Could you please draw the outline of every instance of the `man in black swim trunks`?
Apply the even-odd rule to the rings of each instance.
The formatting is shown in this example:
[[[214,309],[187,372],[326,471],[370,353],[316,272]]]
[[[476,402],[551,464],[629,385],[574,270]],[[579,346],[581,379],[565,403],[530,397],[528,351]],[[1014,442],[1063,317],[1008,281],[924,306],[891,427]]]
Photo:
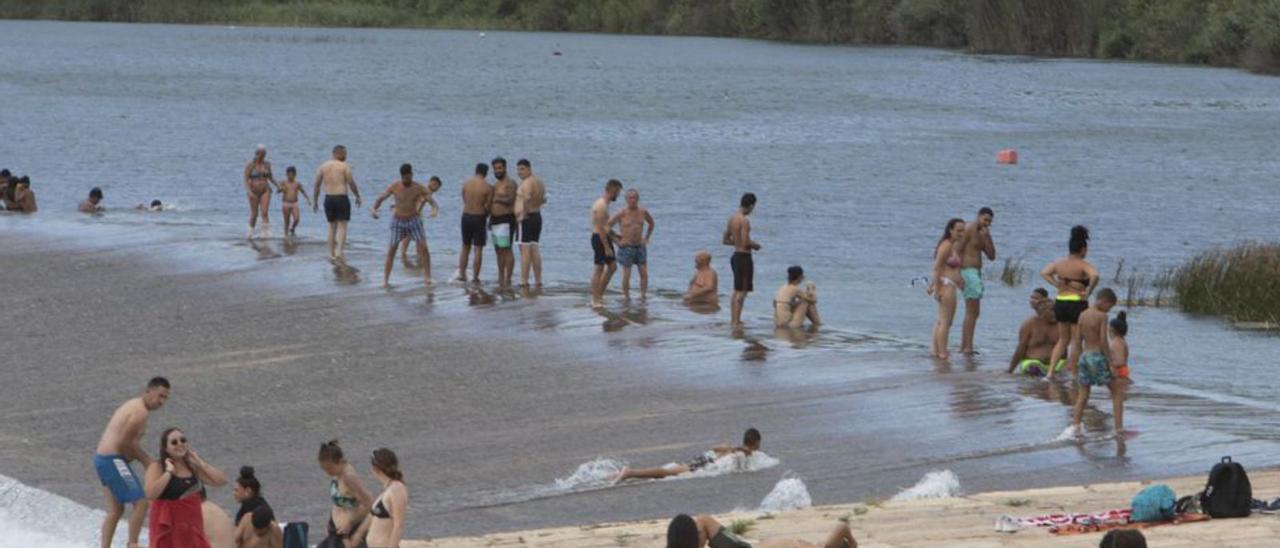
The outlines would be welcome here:
[[[752,193],[745,193],[740,200],[740,208],[729,220],[722,238],[723,244],[733,246],[734,250],[730,263],[734,279],[734,289],[731,300],[731,326],[739,329],[742,325],[741,316],[746,296],[753,291],[753,278],[754,274],[753,251],[761,249],[761,244],[750,239],[750,223],[748,217],[753,211],[758,198]]]
[[[602,308],[604,293],[612,276],[616,270],[616,263],[613,242],[613,237],[608,228],[609,212],[609,204],[616,200],[622,189],[622,183],[615,178],[606,182],[604,194],[595,201],[590,210],[590,217],[592,229],[591,242],[594,267],[591,288],[591,304],[593,308]]]
[[[759,431],[754,428],[750,428],[744,432],[742,446],[734,447],[728,444],[717,445],[686,463],[670,465],[666,467],[643,469],[625,468],[612,480],[616,483],[630,479],[659,479],[696,471],[714,463],[717,459],[733,453],[740,453],[748,457],[760,449],[762,437]]]
[[[483,248],[486,244],[489,214],[493,204],[494,188],[486,180],[489,168],[488,164],[477,163],[474,175],[463,183],[461,193],[464,204],[461,223],[462,246],[459,255],[459,265],[456,280],[465,282],[468,256],[475,246],[475,253],[473,267],[473,281],[478,283],[482,264]]]
[[[313,196],[321,196],[321,189],[323,184],[324,205],[326,218],[329,224],[329,230],[327,243],[331,261],[343,261],[347,229],[347,225],[350,219],[351,205],[347,192],[354,194],[357,206],[362,208],[362,199],[357,185],[354,180],[350,166],[346,162],[347,152],[344,145],[336,145],[333,150],[331,159],[322,164],[316,175]],[[313,212],[319,209],[319,199],[313,205]]]
[[[532,172],[530,160],[520,159],[517,163],[517,174],[520,181],[517,195],[516,214],[520,224],[519,242],[521,255],[522,287],[528,287],[530,271],[534,274],[536,286],[540,288],[542,284],[542,264],[540,250],[540,236],[542,229],[541,209],[546,202],[546,192],[544,182]]]

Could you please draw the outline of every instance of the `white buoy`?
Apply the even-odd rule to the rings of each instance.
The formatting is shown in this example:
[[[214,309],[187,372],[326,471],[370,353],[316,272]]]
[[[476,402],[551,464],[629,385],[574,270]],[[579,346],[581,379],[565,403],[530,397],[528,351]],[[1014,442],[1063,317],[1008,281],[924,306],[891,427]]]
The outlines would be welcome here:
[[[480,32],[479,35],[480,38],[484,38],[486,37],[486,33],[484,32]]]

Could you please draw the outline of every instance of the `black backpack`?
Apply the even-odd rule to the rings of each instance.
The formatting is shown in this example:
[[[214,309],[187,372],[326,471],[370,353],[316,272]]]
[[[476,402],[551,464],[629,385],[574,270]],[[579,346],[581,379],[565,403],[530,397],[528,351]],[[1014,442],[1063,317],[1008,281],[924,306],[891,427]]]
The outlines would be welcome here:
[[[1199,495],[1203,512],[1214,518],[1228,518],[1247,517],[1251,514],[1252,493],[1251,484],[1243,466],[1232,461],[1231,457],[1223,457],[1221,462],[1214,465],[1209,474],[1205,490]]]

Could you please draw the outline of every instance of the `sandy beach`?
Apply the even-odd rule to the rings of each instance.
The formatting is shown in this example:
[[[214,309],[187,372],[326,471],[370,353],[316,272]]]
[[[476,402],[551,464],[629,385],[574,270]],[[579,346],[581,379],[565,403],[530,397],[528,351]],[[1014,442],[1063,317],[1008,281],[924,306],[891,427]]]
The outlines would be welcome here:
[[[951,498],[827,505],[780,513],[740,512],[714,515],[725,526],[736,520],[753,520],[753,526],[742,537],[747,540],[792,539],[820,542],[838,519],[847,519],[861,548],[951,547],[955,548],[1096,546],[1102,533],[1062,536],[1050,534],[1046,528],[1026,528],[1013,533],[994,532],[994,524],[1000,516],[1027,517],[1066,512],[1087,513],[1127,507],[1134,494],[1151,483],[1167,483],[1180,497],[1202,490],[1205,477],[1184,477],[1150,482],[1123,482],[985,493]],[[622,523],[604,523],[586,526],[544,529],[474,537],[455,537],[406,543],[405,548],[449,548],[513,546],[570,548],[637,547],[663,547],[668,519]],[[1223,548],[1274,547],[1280,543],[1280,515],[1255,514],[1246,519],[1225,519],[1150,528],[1143,531],[1151,547],[1170,548],[1216,546]],[[1252,471],[1250,477],[1256,498],[1280,496],[1280,470]]]

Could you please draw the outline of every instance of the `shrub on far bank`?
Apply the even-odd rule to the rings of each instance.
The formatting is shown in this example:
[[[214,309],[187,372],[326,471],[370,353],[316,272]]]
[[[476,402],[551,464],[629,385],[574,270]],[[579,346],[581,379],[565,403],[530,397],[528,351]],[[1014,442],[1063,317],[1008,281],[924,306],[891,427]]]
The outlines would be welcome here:
[[[1235,322],[1266,322],[1280,325],[1280,244],[1247,243],[1228,248],[1205,251],[1192,258],[1174,273],[1173,284],[1179,306],[1185,312],[1223,316]]]

